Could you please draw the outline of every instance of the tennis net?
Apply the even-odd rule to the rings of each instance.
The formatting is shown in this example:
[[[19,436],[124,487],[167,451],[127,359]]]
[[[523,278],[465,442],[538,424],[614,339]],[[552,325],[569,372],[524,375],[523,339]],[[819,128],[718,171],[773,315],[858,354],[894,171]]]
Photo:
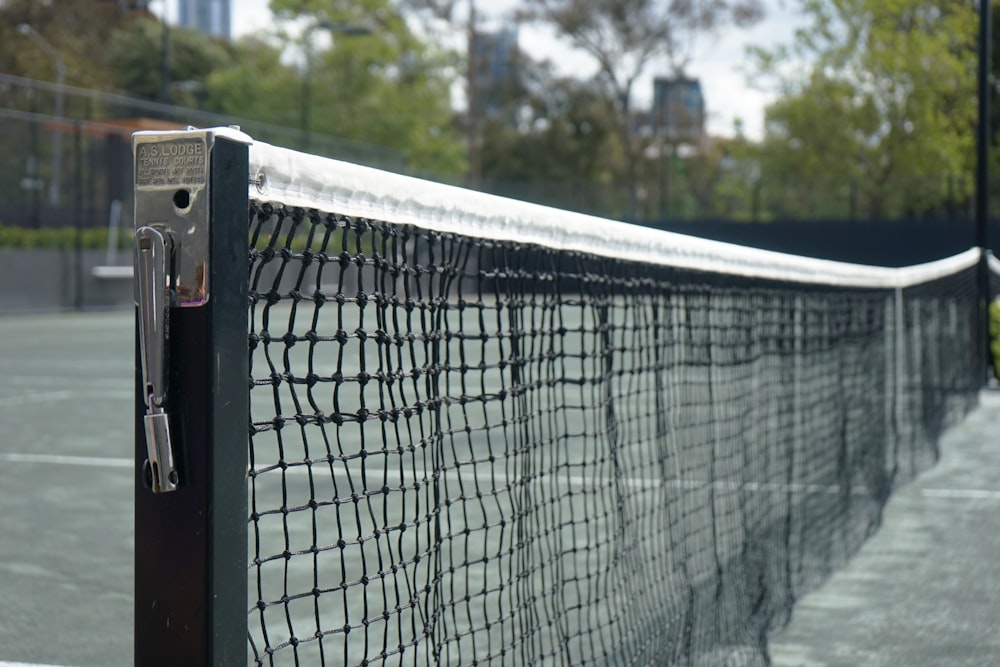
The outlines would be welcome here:
[[[601,664],[767,664],[767,634],[784,623],[795,600],[845,562],[876,529],[891,491],[936,461],[938,436],[974,405],[983,376],[976,250],[929,264],[895,270],[813,260],[695,239],[473,193],[242,140],[250,145],[241,211],[249,214],[249,267],[230,251],[227,259],[248,277],[241,320],[249,381],[221,401],[249,402],[246,659],[260,665]],[[179,490],[196,481],[181,460]],[[246,442],[246,420],[226,437]]]

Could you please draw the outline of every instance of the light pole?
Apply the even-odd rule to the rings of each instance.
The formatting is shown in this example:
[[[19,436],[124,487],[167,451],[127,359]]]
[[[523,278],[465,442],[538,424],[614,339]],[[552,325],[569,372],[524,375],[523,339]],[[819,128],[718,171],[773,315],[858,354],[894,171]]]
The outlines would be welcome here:
[[[172,102],[170,93],[171,89],[170,43],[170,25],[164,12],[161,27],[161,80],[160,101],[165,104],[171,104]]]
[[[978,269],[978,289],[980,299],[979,346],[987,367],[992,366],[989,339],[988,305],[991,300],[989,290],[989,270],[985,253],[990,248],[989,229],[989,196],[990,178],[989,165],[991,134],[990,78],[992,66],[991,44],[992,38],[992,0],[980,0],[979,23],[977,90],[978,102],[977,148],[976,153],[977,161],[975,197],[975,230],[976,244],[983,253]]]
[[[989,171],[990,123],[990,98],[991,94],[990,79],[992,60],[991,56],[992,0],[980,0],[978,53],[978,75],[977,79],[978,97],[977,160],[975,199],[976,231],[976,245],[985,250],[989,247],[988,234],[989,202]]]
[[[65,62],[60,53],[29,24],[23,23],[16,28],[21,35],[31,38],[53,60],[56,70],[55,117],[61,121],[64,114],[64,86],[66,70]],[[57,205],[59,200],[60,186],[61,156],[61,131],[57,126],[53,131],[52,173],[49,185],[49,203],[53,206]]]
[[[467,187],[478,188],[482,177],[482,143],[481,120],[482,114],[480,90],[480,61],[478,52],[479,44],[479,34],[477,30],[477,24],[478,18],[475,0],[469,0],[469,10],[467,30],[467,58],[466,87],[468,115],[467,124],[467,141],[468,167]]]
[[[363,36],[371,34],[371,29],[365,26],[337,22],[324,19],[317,22],[308,27],[303,34],[302,40],[305,62],[305,68],[303,78],[301,100],[301,116],[302,150],[308,149],[311,132],[312,74],[312,58],[311,37],[313,32],[318,29],[324,29],[330,32],[347,36]]]

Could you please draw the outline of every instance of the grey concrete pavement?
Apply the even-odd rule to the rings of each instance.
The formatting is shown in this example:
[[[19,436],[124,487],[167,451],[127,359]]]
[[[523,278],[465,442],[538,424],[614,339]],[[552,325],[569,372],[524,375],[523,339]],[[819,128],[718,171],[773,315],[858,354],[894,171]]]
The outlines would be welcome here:
[[[132,663],[132,413],[133,353],[132,312],[0,318],[0,594],[0,661],[87,667],[118,667]],[[823,587],[799,601],[789,626],[771,639],[772,659],[776,667],[889,666],[1000,666],[1000,391],[985,391],[978,410],[943,438],[941,463],[896,493],[887,507],[882,528],[850,563]]]
[[[78,667],[120,667],[132,664],[133,516],[133,314],[126,312],[0,317],[0,589],[0,666],[10,662]]]
[[[941,444],[942,457],[938,465],[895,493],[886,508],[882,527],[850,562],[819,589],[797,601],[789,627],[771,637],[771,653],[774,667],[983,667],[1000,664],[1000,390],[983,391],[980,406],[963,424],[946,434]]]

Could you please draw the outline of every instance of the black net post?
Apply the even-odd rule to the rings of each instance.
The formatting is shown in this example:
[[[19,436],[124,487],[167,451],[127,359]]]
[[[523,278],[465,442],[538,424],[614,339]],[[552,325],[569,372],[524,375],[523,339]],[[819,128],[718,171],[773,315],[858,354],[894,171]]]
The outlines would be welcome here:
[[[133,143],[136,194],[137,398],[136,410],[135,569],[135,665],[202,666],[246,663],[246,489],[248,402],[247,315],[247,211],[248,147],[236,133],[192,132],[137,133]]]

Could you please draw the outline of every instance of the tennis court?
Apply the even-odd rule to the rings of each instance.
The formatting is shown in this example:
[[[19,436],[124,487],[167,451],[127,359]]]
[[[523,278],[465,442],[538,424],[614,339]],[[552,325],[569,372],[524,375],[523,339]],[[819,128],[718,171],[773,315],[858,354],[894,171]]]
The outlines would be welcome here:
[[[966,414],[980,381],[970,295],[976,293],[975,252],[898,272],[820,262],[713,245],[395,177],[253,143],[250,224],[251,517],[250,656],[256,664],[682,664],[763,663],[768,631],[782,623],[794,598],[814,588],[851,557],[877,527],[890,491],[933,463],[940,431]]]
[[[85,667],[132,664],[132,503],[133,325],[131,312],[0,317],[0,417],[5,429],[0,445],[0,569],[5,601],[0,607],[0,662]],[[846,568],[796,606],[791,626],[772,641],[772,658],[778,667],[920,664],[985,665],[1000,652],[994,625],[1000,568],[992,555],[997,552],[1000,452],[993,444],[1000,429],[1000,393],[985,391],[981,407],[943,438],[941,464],[899,491],[887,507],[884,525]]]
[[[797,601],[789,627],[772,637],[770,645],[774,667],[892,667],[903,665],[914,667],[978,667],[997,664],[1000,653],[1000,560],[1000,469],[1000,389],[984,390],[979,408],[942,439],[942,457],[936,466],[896,493],[886,507],[883,525],[851,561],[822,587]]]
[[[65,607],[107,665],[110,627],[135,628],[135,660],[141,664],[457,664],[764,664],[771,632],[783,625],[793,604],[845,564],[879,527],[890,494],[936,461],[941,435],[975,408],[985,366],[978,306],[993,259],[978,248],[922,265],[893,269],[826,262],[714,243],[491,197],[268,146],[228,129],[137,135],[136,152],[181,156],[165,169],[136,168],[137,275],[145,391],[144,436],[133,446],[131,314],[11,319],[8,407],[20,424],[44,424],[53,442],[18,432],[2,455],[33,515],[14,544],[43,544],[46,557],[22,551],[10,562],[26,587],[45,589],[29,612]],[[110,568],[122,578],[125,594],[107,586],[80,601],[57,598]],[[51,653],[30,660],[81,667],[92,657],[75,645],[67,656],[44,640],[25,643]],[[131,453],[148,466],[131,504]],[[11,628],[42,627],[24,612]]]
[[[0,606],[0,661],[52,664],[79,667],[132,664],[133,494],[134,328],[132,311],[79,314],[0,317],[0,495],[0,579],[4,602]]]

